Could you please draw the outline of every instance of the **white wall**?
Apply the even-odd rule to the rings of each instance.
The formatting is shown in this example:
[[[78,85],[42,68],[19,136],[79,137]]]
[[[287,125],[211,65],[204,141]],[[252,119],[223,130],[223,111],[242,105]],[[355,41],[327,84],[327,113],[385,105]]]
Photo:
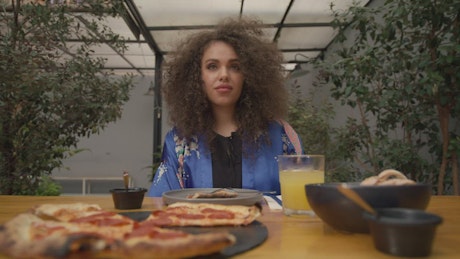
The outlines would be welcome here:
[[[122,117],[117,121],[108,125],[99,135],[93,135],[88,138],[82,138],[78,145],[78,149],[88,149],[64,161],[65,168],[55,171],[52,176],[81,177],[122,177],[123,170],[128,170],[133,180],[133,184],[137,187],[149,188],[148,176],[151,170],[148,167],[152,164],[153,122],[153,96],[148,96],[144,95],[147,91],[151,81],[155,80],[152,76],[144,77],[136,77],[134,89],[131,90],[131,95],[130,99],[123,108]]]

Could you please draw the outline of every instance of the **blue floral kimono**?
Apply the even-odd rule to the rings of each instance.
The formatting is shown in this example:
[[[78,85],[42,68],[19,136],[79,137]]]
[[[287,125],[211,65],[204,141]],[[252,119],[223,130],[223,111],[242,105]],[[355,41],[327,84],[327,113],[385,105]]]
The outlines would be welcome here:
[[[156,173],[147,196],[161,196],[163,192],[176,189],[187,188],[213,188],[212,175],[212,160],[210,151],[205,145],[205,141],[204,137],[196,137],[187,142],[178,137],[176,129],[172,128],[166,135],[163,150],[162,161]],[[269,127],[269,134],[272,145],[264,145],[256,152],[252,158],[247,158],[243,156],[242,163],[242,188],[249,189],[254,189],[265,192],[273,192],[280,193],[280,188],[278,172],[277,156],[281,154],[291,154],[302,153],[302,148],[298,136],[289,124],[285,123],[272,122]]]

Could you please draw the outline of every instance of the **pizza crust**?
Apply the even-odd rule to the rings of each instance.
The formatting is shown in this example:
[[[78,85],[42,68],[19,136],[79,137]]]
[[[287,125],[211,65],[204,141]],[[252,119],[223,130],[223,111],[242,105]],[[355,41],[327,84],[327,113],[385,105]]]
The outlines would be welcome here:
[[[96,233],[86,232],[79,228],[70,224],[61,222],[52,222],[46,221],[32,214],[22,213],[9,221],[0,228],[0,251],[14,258],[55,258],[62,257],[73,252],[78,251],[82,252],[87,251],[100,251],[106,249],[110,244]]]
[[[238,192],[231,190],[227,188],[223,188],[210,192],[196,192],[187,196],[188,199],[192,199],[211,198],[234,198],[238,197]]]
[[[143,237],[129,239],[125,244],[124,254],[127,256],[126,258],[146,259],[151,258],[187,258],[202,255],[208,255],[220,251],[226,247],[233,244],[237,241],[234,236],[226,232],[213,232],[196,235],[188,234],[179,238],[159,240],[152,241],[151,239]],[[159,228],[158,230],[168,233],[176,232],[174,230],[162,229]],[[153,250],[154,255],[151,254]]]
[[[48,220],[52,220],[68,222],[74,219],[94,213],[101,212],[102,208],[96,204],[73,203],[71,204],[44,204],[38,205],[32,208],[31,208],[29,212],[43,219]]]
[[[366,186],[387,185],[411,185],[416,183],[412,180],[407,178],[404,174],[396,170],[392,169],[388,169],[383,171],[376,176],[369,177],[363,180],[360,184],[361,185]]]

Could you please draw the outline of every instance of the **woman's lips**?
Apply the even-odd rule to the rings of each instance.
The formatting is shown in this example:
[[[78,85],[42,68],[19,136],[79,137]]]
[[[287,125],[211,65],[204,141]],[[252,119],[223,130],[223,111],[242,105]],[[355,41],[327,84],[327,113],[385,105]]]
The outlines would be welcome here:
[[[217,87],[214,89],[218,92],[228,92],[232,90],[232,87],[229,85],[221,85]]]

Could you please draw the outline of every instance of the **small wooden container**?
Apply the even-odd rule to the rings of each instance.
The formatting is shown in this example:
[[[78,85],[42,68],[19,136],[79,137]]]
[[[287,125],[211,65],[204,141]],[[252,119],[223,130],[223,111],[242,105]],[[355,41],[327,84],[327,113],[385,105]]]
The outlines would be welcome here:
[[[118,188],[114,189],[109,190],[112,194],[114,205],[116,209],[124,210],[131,209],[140,209],[142,206],[143,201],[145,193],[148,190],[144,188]]]

